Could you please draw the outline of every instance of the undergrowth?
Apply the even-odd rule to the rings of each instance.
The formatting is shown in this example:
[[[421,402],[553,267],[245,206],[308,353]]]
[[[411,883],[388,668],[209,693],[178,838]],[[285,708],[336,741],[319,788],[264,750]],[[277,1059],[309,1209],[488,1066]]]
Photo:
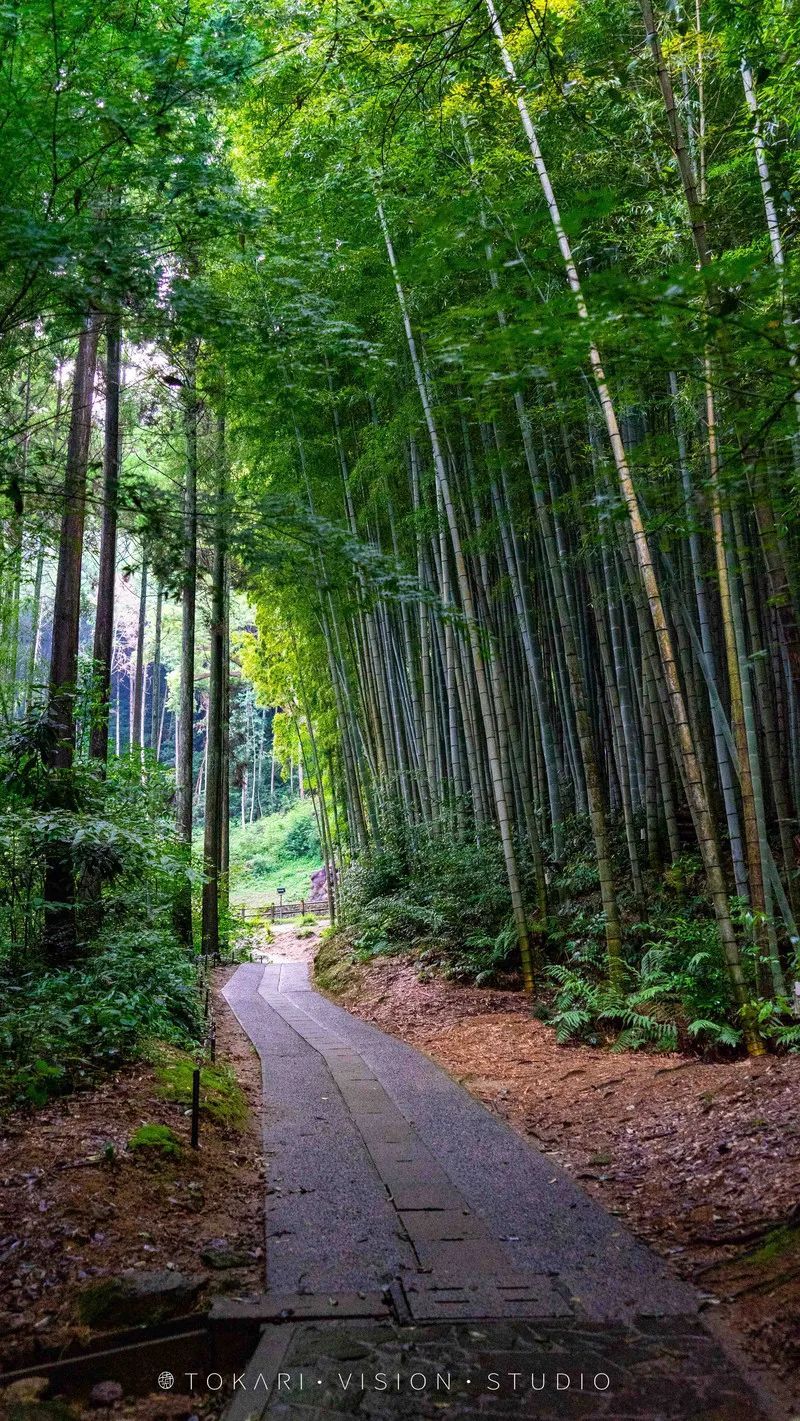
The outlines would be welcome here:
[[[480,842],[454,836],[447,820],[427,828],[410,826],[395,806],[384,808],[380,846],[371,849],[347,868],[341,881],[339,923],[346,928],[355,958],[363,960],[412,948],[418,951],[424,967],[453,979],[490,979],[510,961],[515,945],[508,932],[509,903],[500,845],[493,833],[486,829]]]
[[[604,920],[588,821],[576,816],[565,823],[563,861],[547,865],[548,916],[540,936],[536,1014],[551,1023],[560,1044],[578,1041],[617,1050],[726,1052],[743,1048],[743,1017],[731,997],[726,969],[698,858],[687,851],[648,881],[647,918],[628,890],[619,894],[624,936],[624,962],[620,980],[613,987],[608,980]],[[388,805],[382,814],[380,842],[346,869],[340,887],[339,934],[318,956],[318,978],[333,993],[353,984],[348,966],[400,952],[413,952],[421,976],[438,975],[483,986],[520,984],[516,940],[500,845],[490,831],[482,829],[480,841],[454,833],[454,813],[428,829],[409,826],[398,806]],[[765,987],[770,972],[753,915],[744,903],[733,900],[749,997],[747,1015],[763,1039],[785,1050],[800,1050],[800,1027],[786,999],[776,1000]],[[531,923],[537,918],[533,870],[523,842],[518,845]],[[618,880],[625,881],[626,848],[622,826],[611,821],[611,842]]]
[[[111,1070],[140,1057],[154,1038],[187,1047],[200,1038],[201,1023],[194,965],[175,941],[165,932],[126,931],[109,934],[84,962],[60,971],[31,971],[6,980],[0,1019],[0,1106],[44,1103],[48,1097],[90,1084],[101,1072]]]
[[[152,759],[135,757],[112,761],[103,775],[96,766],[80,760],[69,770],[52,771],[47,758],[47,723],[31,717],[0,743],[0,1110],[44,1103],[49,1097],[91,1084],[99,1075],[143,1056],[154,1039],[187,1048],[200,1039],[202,1028],[195,963],[178,942],[172,927],[176,897],[191,868],[175,836],[169,776]],[[72,939],[68,950],[48,944],[45,931],[45,865],[55,857],[66,870],[74,898]]]
[[[321,866],[322,857],[312,801],[308,799],[297,801],[286,809],[263,817],[243,829],[232,823],[230,836],[231,890],[234,900],[256,907],[266,898],[274,899],[279,886],[286,888],[286,902],[309,898],[311,893],[311,874]]]

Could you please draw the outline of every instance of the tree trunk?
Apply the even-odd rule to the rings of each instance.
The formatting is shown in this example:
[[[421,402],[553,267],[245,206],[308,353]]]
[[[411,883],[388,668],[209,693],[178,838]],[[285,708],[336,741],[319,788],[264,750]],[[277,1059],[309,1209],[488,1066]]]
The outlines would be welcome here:
[[[86,482],[90,444],[92,407],[100,320],[95,312],[88,313],[80,336],[73,382],[72,401],[63,496],[64,503],[54,604],[48,716],[52,738],[47,757],[52,769],[70,771],[75,753],[74,701],[77,688],[81,580],[86,502]],[[74,879],[69,845],[56,843],[49,847],[45,872],[44,893],[45,906],[44,941],[49,958],[55,961],[69,960],[78,948]],[[69,781],[62,775],[54,789],[60,804],[71,804]]]
[[[151,677],[150,722],[147,743],[152,750],[157,751],[161,716],[161,682],[162,676],[161,653],[163,588],[159,581],[157,588],[153,655]]]
[[[118,483],[121,457],[120,440],[121,332],[119,317],[109,317],[106,333],[106,388],[102,523],[93,652],[96,704],[90,738],[90,755],[105,764],[108,757],[109,708],[111,665],[113,648],[116,563]]]
[[[197,459],[198,403],[196,385],[197,342],[192,341],[187,349],[186,376],[183,391],[183,411],[186,448],[186,467],[183,507],[182,626],[179,705],[176,726],[176,789],[178,833],[188,857],[191,853],[192,835],[194,735],[195,696],[194,687],[196,586],[197,582]],[[176,931],[186,947],[193,946],[191,884],[188,876],[181,887],[175,913]]]
[[[209,665],[209,695],[207,729],[207,758],[204,824],[204,879],[202,893],[202,951],[207,958],[218,959],[220,944],[220,928],[219,915],[223,849],[222,824],[225,807],[223,728],[225,709],[225,557],[224,534],[225,458],[223,429],[218,428],[217,472],[217,488],[212,575]]]
[[[86,503],[86,482],[90,443],[92,410],[99,330],[99,316],[91,311],[85,321],[79,340],[73,383],[71,414],[63,495],[64,503],[53,614],[49,716],[55,740],[50,759],[53,767],[71,768],[75,749],[74,702],[77,685],[81,581]]]

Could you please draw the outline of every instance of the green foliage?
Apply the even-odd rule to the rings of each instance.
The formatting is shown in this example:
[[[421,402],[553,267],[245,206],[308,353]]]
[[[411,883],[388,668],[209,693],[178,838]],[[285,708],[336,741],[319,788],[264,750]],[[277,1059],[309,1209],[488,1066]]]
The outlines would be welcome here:
[[[675,1050],[678,1043],[677,1029],[674,1023],[662,1020],[654,1013],[650,1014],[639,1009],[635,994],[624,995],[602,980],[593,981],[576,969],[556,964],[547,968],[547,975],[556,986],[555,1010],[551,1018],[559,1044],[578,1039],[594,1045],[600,1044],[611,1034],[615,1037],[613,1050],[636,1049],[647,1046],[661,1050]]]
[[[478,987],[491,986],[496,982],[498,974],[512,965],[517,954],[517,940],[513,923],[510,919],[494,936],[484,933],[473,933],[465,939],[464,946],[441,964],[443,974],[450,980],[473,981]],[[421,962],[436,969],[440,964],[434,949],[421,954]]]
[[[629,965],[625,990],[616,992],[604,979],[602,955],[594,943],[572,943],[569,962],[549,965],[546,975],[556,988],[555,1009],[551,1019],[559,1041],[581,1040],[596,1045],[612,1040],[614,1049],[739,1049],[743,1040],[743,1024],[734,1009],[716,928],[704,905],[694,905],[655,923],[637,925],[636,934],[645,936],[639,962]],[[752,997],[746,1012],[761,1036],[786,1050],[800,1048],[800,1027],[789,1019],[789,1002],[758,997],[757,953],[752,944],[744,956]]]
[[[0,1105],[41,1104],[50,1096],[85,1085],[100,1073],[137,1058],[153,1038],[187,1046],[200,1036],[195,968],[173,935],[172,920],[176,894],[187,871],[185,856],[175,839],[166,774],[153,764],[144,777],[138,760],[113,761],[106,777],[79,761],[71,771],[50,771],[46,759],[47,722],[21,722],[0,745],[0,925],[3,931],[0,946]],[[50,956],[43,941],[45,868],[53,856],[65,866],[75,889],[76,948],[74,960],[62,963]]]
[[[150,928],[167,928],[182,879],[190,872],[183,850],[176,840],[170,802],[172,787],[164,769],[151,763],[145,776],[135,755],[111,761],[107,775],[80,761],[68,771],[51,769],[46,761],[51,730],[45,718],[20,722],[0,743],[0,954],[11,973],[41,950],[46,864],[54,860],[64,866],[75,891],[76,937],[79,951],[87,948],[109,920],[121,929],[133,921],[142,921]]]
[[[772,1030],[772,1039],[779,1045],[791,1051],[800,1052],[800,1023],[788,1024],[784,1021],[779,1021]]]
[[[285,836],[285,852],[290,860],[312,856],[318,856],[320,851],[319,836],[311,815],[310,813],[304,818],[297,818],[288,829]]]
[[[171,1128],[162,1124],[144,1124],[135,1131],[128,1141],[128,1148],[132,1151],[152,1151],[164,1156],[178,1156],[181,1152],[181,1143]]]
[[[256,914],[252,920],[253,936],[258,938],[261,946],[272,944],[274,940],[274,933],[271,920],[266,911]]]
[[[112,1070],[140,1056],[152,1039],[188,1045],[200,1037],[201,1025],[194,967],[176,941],[167,932],[138,929],[107,931],[85,962],[61,971],[33,971],[6,978],[0,1015],[0,1107],[22,1104],[42,1105],[48,1097],[90,1084],[101,1071]]]
[[[364,958],[410,949],[420,950],[424,966],[458,978],[470,978],[493,971],[510,958],[514,946],[506,928],[510,905],[499,843],[491,832],[485,831],[481,842],[457,835],[448,819],[427,827],[409,825],[398,805],[386,804],[383,813],[380,847],[371,848],[345,870],[340,886],[340,923],[349,930],[356,953]]]
[[[741,1031],[731,1025],[732,1005],[729,985],[715,924],[706,915],[693,918],[677,914],[658,926],[659,938],[645,942],[638,983],[630,999],[637,1007],[657,1009],[668,1014],[675,1023],[684,1027],[690,1038],[698,1042],[733,1047],[741,1042]]]
[[[366,958],[404,950],[421,940],[428,940],[443,922],[436,912],[398,895],[383,898],[379,897],[368,900],[363,906],[359,915],[354,943],[357,953]]]
[[[295,801],[288,810],[265,816],[243,829],[239,826],[231,825],[230,847],[232,878],[231,894],[235,901],[256,905],[265,898],[273,899],[279,886],[285,887],[287,900],[309,898],[311,889],[310,875],[321,866],[322,858],[313,807],[309,799]]]
[[[246,34],[235,6],[194,5],[184,16],[172,15],[156,0],[135,6],[125,1],[101,13],[79,0],[51,6],[32,0],[23,20],[9,8],[0,12],[4,62],[0,66],[0,98],[5,111],[15,93],[13,134],[7,134],[5,171],[6,197],[0,227],[3,278],[0,287],[0,331],[53,308],[80,311],[101,289],[110,303],[126,296],[140,309],[154,302],[176,243],[197,240],[223,220],[236,221],[238,205],[218,149],[220,134],[212,100],[223,101],[255,53],[255,38]],[[175,305],[184,309],[193,298],[176,283]]]

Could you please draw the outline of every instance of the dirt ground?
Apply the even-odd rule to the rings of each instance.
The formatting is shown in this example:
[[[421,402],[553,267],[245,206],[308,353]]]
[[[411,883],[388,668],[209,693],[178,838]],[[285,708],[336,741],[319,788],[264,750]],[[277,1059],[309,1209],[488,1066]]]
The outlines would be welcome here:
[[[76,1094],[35,1112],[21,1113],[6,1121],[0,1141],[0,1367],[9,1369],[31,1361],[41,1348],[91,1340],[92,1334],[78,1319],[75,1303],[82,1287],[127,1268],[166,1269],[207,1276],[195,1306],[202,1306],[211,1294],[236,1289],[261,1290],[264,1276],[263,1163],[260,1127],[261,1081],[258,1057],[217,992],[232,969],[221,969],[215,986],[217,1062],[232,1064],[248,1104],[247,1119],[240,1127],[201,1115],[200,1149],[191,1150],[189,1103],[163,1098],[154,1065],[142,1064],[122,1071],[93,1090]],[[183,1144],[177,1156],[127,1148],[132,1135],[143,1124],[168,1125]],[[248,1261],[233,1272],[205,1268],[202,1256],[211,1241],[222,1239]],[[157,1413],[166,1417],[186,1409],[186,1399],[158,1397]],[[149,1416],[146,1403],[138,1403],[137,1416]]]
[[[558,1047],[551,1029],[531,1017],[520,994],[419,981],[412,961],[394,958],[357,970],[357,982],[337,999],[353,1013],[423,1050],[476,1096],[571,1172],[584,1188],[669,1261],[674,1270],[700,1288],[753,1366],[768,1373],[793,1416],[800,1406],[800,1056],[712,1063],[677,1055],[618,1054],[589,1047]]]

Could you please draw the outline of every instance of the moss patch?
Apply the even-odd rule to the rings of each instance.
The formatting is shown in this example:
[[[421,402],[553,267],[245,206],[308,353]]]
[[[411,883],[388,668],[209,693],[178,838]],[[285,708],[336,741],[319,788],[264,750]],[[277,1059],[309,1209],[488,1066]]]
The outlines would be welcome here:
[[[146,1124],[136,1130],[128,1142],[128,1148],[135,1151],[142,1150],[151,1150],[166,1155],[178,1156],[181,1151],[181,1145],[179,1139],[170,1127],[160,1124]]]
[[[358,980],[358,966],[351,946],[344,933],[337,933],[323,939],[314,959],[314,978],[317,985],[324,991],[335,997],[342,996],[355,987]]]
[[[77,1312],[81,1322],[90,1327],[103,1326],[107,1324],[109,1318],[116,1320],[120,1315],[126,1299],[125,1289],[119,1278],[108,1278],[88,1285],[77,1298]]]
[[[200,1088],[200,1111],[223,1126],[238,1130],[244,1127],[247,1117],[247,1102],[232,1070],[225,1065],[208,1065],[201,1067]],[[190,1056],[179,1052],[171,1052],[162,1057],[156,1067],[156,1077],[158,1093],[166,1100],[190,1104],[192,1093],[192,1079],[195,1063]]]
[[[767,1234],[763,1243],[750,1256],[752,1263],[758,1266],[767,1266],[800,1248],[800,1225],[784,1225],[773,1230]]]

